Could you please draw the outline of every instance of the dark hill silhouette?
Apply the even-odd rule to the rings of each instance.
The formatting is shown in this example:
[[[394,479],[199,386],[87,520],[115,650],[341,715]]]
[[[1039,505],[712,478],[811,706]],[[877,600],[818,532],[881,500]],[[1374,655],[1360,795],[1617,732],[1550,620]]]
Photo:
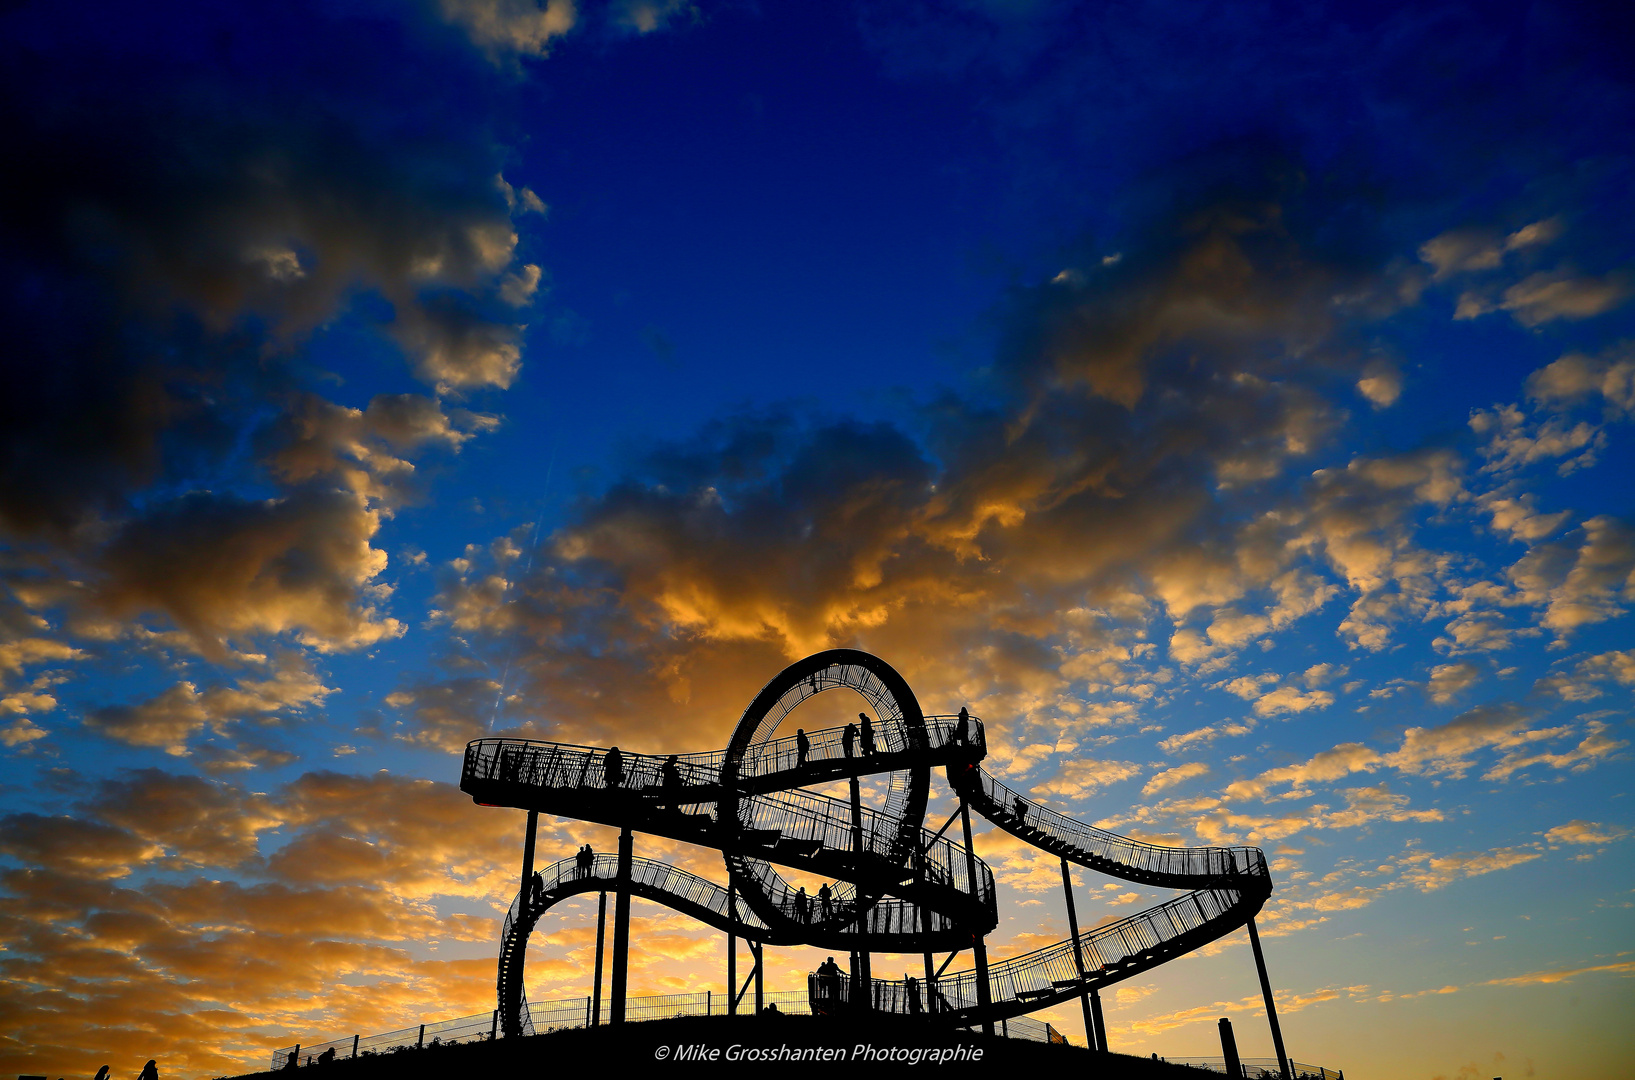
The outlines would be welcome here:
[[[860,1071],[875,1075],[914,1067],[901,1056],[915,1051],[962,1054],[934,1068],[1015,1078],[1022,1069],[1042,1075],[1094,1075],[1100,1080],[1180,1080],[1220,1075],[1148,1058],[1096,1053],[1079,1046],[1008,1039],[883,1017],[849,1017],[843,1020],[804,1016],[679,1017],[589,1030],[584,1028],[445,1047],[435,1046],[306,1066],[296,1070],[248,1074],[243,1080],[264,1077],[268,1080],[503,1080],[566,1069],[610,1071],[621,1076],[661,1078],[680,1075],[755,1073],[768,1077],[788,1074],[844,1076]],[[728,1060],[733,1046],[810,1058],[812,1050],[837,1055],[825,1063],[799,1060]],[[680,1049],[697,1047],[718,1053],[713,1060]],[[899,1060],[881,1059],[877,1052],[899,1047]],[[858,1045],[873,1047],[876,1056],[855,1053]]]

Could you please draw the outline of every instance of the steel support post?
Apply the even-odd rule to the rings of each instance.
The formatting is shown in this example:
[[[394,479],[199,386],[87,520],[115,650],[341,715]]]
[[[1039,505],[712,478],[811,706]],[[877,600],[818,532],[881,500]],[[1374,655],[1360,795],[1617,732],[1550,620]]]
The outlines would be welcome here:
[[[1085,1030],[1086,1045],[1093,1049],[1099,1049],[1095,1035],[1095,1029],[1090,1008],[1088,990],[1083,984],[1086,975],[1080,940],[1068,861],[1063,856],[1061,863],[1064,893],[1076,968],[1081,984],[1080,998]]]
[[[524,850],[520,882],[520,891],[523,898],[524,907],[530,894],[535,854],[538,811],[530,810],[527,815]]]
[[[626,991],[627,987],[629,941],[630,895],[633,843],[632,833],[628,827],[622,830],[619,840],[612,982],[610,1009],[610,1024],[621,1025],[625,1020]]]
[[[1252,918],[1248,923],[1249,934],[1273,1041],[1283,1080],[1293,1080],[1281,1033],[1280,1026],[1275,1009],[1275,1003],[1266,968],[1257,929]]]
[[[1095,1024],[1097,1048],[1103,1052],[1110,1052],[1107,1035],[1100,1002],[1099,991],[1092,989],[1091,994],[1091,1000],[1092,1014]]]
[[[1219,1031],[1223,1052],[1226,1076],[1232,1080],[1242,1080],[1243,1071],[1230,1019],[1222,1017],[1219,1021]]]
[[[857,922],[859,947],[856,951],[856,961],[854,965],[854,985],[859,991],[852,1003],[854,1008],[865,1011],[870,1010],[872,981],[867,931],[869,912],[861,902],[863,890],[859,884],[857,892],[859,903]],[[853,854],[856,864],[860,869],[864,851],[859,779],[853,775],[849,785],[852,819]]]
[[[728,930],[727,963],[728,1016],[737,1015],[738,996],[736,974],[736,933]],[[728,908],[730,923],[736,925],[736,898],[735,885],[729,885],[729,901]]]
[[[755,960],[755,1014],[759,1017],[764,1007],[764,998],[763,986],[764,968],[763,957],[764,944],[752,941],[751,945]]]
[[[991,1037],[994,1033],[994,1026],[989,1011],[991,1000],[985,942],[982,934],[972,933],[972,946],[976,967],[978,1004],[984,1015],[983,1026],[984,1034]],[[977,875],[968,802],[962,799],[961,810],[966,854],[968,881],[974,898],[977,894]]]
[[[607,892],[602,890],[599,895],[598,916],[592,1002],[592,1006],[589,1023],[591,1027],[599,1026],[601,1021],[601,1008],[605,946],[605,935],[607,904]]]

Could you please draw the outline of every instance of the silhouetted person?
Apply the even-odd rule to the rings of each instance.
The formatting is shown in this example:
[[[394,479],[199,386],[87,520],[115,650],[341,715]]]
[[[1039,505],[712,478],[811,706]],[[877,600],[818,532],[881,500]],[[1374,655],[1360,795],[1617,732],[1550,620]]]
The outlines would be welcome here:
[[[97,1072],[94,1080],[108,1080],[110,1070],[110,1066],[104,1064]]]
[[[969,716],[967,708],[962,706],[959,712],[953,740],[959,744],[963,745],[969,742],[970,737]]]
[[[773,1003],[768,1003],[762,1011],[762,1015],[773,1018],[779,1017],[782,1015],[775,1002]]]
[[[859,713],[861,724],[862,752],[864,756],[871,756],[875,753],[874,732],[871,718],[863,713]]]
[[[285,1068],[286,1070],[298,1068],[299,1063],[299,1053],[293,1053],[287,1058]]]
[[[1028,809],[1028,805],[1019,794],[1014,800],[1014,813],[1017,820],[1018,824],[1025,824]]]
[[[137,1080],[158,1080],[158,1072],[156,1066],[156,1059],[150,1059],[143,1068]]]
[[[854,749],[858,734],[857,724],[848,723],[844,729],[842,739],[844,756],[848,759],[854,757]]]
[[[921,1011],[921,1001],[919,984],[917,980],[911,976],[905,976],[908,1011],[910,1015],[919,1015]]]
[[[624,775],[622,755],[618,747],[614,745],[607,753],[604,759],[604,771],[606,786],[610,789],[622,786]]]
[[[832,1002],[838,1000],[841,977],[841,971],[835,963],[833,956],[829,956],[823,964],[818,967],[817,972],[820,997]]]
[[[796,736],[797,760],[797,768],[802,767],[806,764],[810,749],[810,742],[803,729],[797,729]]]
[[[818,896],[824,920],[830,920],[833,916],[833,894],[829,885],[825,882],[819,889]]]
[[[531,892],[532,900],[532,904],[537,907],[543,903],[544,883],[542,872],[536,871],[532,876],[532,888]]]
[[[682,784],[677,755],[672,754],[666,760],[661,770],[663,788],[672,806],[679,805],[679,792]]]
[[[321,1065],[327,1065],[333,1062],[336,1057],[336,1048],[330,1047],[323,1053],[318,1056],[318,1063]]]
[[[796,894],[794,903],[797,920],[807,924],[810,920],[810,902],[803,885]]]

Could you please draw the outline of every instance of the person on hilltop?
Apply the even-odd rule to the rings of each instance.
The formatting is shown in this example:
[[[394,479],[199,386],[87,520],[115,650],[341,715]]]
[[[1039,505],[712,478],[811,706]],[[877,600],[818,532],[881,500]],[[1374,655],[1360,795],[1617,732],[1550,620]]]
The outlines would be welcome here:
[[[141,1071],[137,1080],[158,1080],[158,1073],[156,1065],[156,1059],[149,1059]]]
[[[110,1066],[105,1064],[96,1072],[95,1080],[108,1080],[110,1070]]]
[[[859,713],[861,724],[862,749],[864,757],[873,756],[876,752],[872,720],[867,714]]]
[[[337,1055],[336,1048],[332,1046],[318,1056],[318,1065],[328,1065],[334,1062]]]
[[[624,777],[622,754],[617,746],[612,746],[604,758],[604,771],[606,787],[610,789],[621,787]]]

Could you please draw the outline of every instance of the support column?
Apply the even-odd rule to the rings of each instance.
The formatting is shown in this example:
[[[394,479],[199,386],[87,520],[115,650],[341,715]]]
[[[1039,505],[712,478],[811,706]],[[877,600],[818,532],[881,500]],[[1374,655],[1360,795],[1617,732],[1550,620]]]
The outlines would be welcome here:
[[[526,819],[524,854],[520,879],[520,891],[525,903],[529,894],[533,872],[536,844],[538,810],[529,810]]]
[[[755,957],[755,1015],[759,1016],[764,1008],[763,978],[764,972],[764,943],[752,942],[752,950]]]
[[[1230,1020],[1224,1017],[1219,1020],[1219,1030],[1223,1053],[1226,1075],[1231,1080],[1242,1080],[1243,1071]]]
[[[1110,1051],[1098,990],[1092,989],[1091,994],[1091,1005],[1096,1033],[1097,1049],[1105,1053]]]
[[[736,933],[728,931],[727,964],[728,1016],[737,1015],[738,991],[738,983],[736,977]],[[732,924],[736,925],[736,898],[735,885],[729,885],[729,897],[728,912]]]
[[[871,1007],[872,982],[868,944],[868,919],[870,913],[862,902],[863,891],[860,883],[857,892],[859,910],[856,923],[858,931],[858,949],[854,952],[853,985],[857,993],[853,995],[852,1006],[859,1011],[868,1011]],[[852,775],[849,783],[852,820],[852,833],[854,862],[860,869],[863,859],[864,850],[859,779]]]
[[[927,1016],[934,1014],[936,976],[932,952],[928,949],[924,953],[924,981],[922,985],[923,1008]],[[922,933],[929,940],[932,929],[931,923],[932,917],[929,907],[921,904],[918,909]],[[924,851],[916,854],[916,888],[924,888]]]
[[[1274,1045],[1283,1080],[1293,1080],[1281,1033],[1280,1026],[1275,1010],[1275,1003],[1268,976],[1261,946],[1255,922],[1252,918],[1247,925]]]
[[[983,1027],[984,1034],[991,1037],[994,1033],[994,1025],[988,1014],[991,1001],[985,942],[982,935],[972,932],[972,948],[976,965],[978,1004],[984,1014]],[[961,809],[967,864],[968,882],[975,898],[978,882],[968,801],[962,798]]]
[[[614,949],[610,1011],[610,1024],[617,1025],[624,1024],[628,968],[630,902],[630,888],[633,840],[629,827],[622,830],[619,841],[614,938]]]
[[[1099,1049],[1095,1035],[1095,1028],[1090,1009],[1088,988],[1084,987],[1085,969],[1079,935],[1075,903],[1072,890],[1069,865],[1064,856],[1061,860],[1061,868],[1066,905],[1076,967],[1081,984],[1080,998],[1085,1030],[1086,1045],[1093,1049]]]
[[[607,891],[602,891],[599,895],[598,918],[591,1017],[590,1026],[594,1027],[600,1025],[605,945],[605,935],[607,900]]]

